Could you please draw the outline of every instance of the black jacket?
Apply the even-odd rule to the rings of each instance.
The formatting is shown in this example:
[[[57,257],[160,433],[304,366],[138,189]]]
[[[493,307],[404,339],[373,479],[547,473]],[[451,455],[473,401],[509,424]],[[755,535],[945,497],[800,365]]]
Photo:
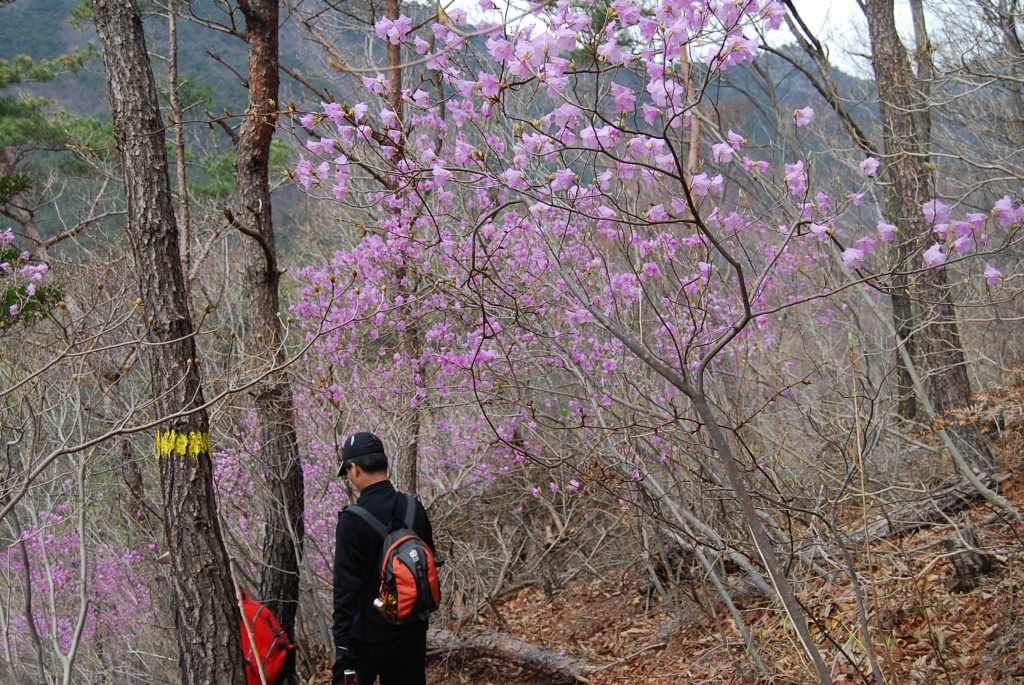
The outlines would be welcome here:
[[[387,622],[373,604],[380,588],[380,563],[384,541],[365,521],[355,514],[342,511],[339,515],[336,536],[334,575],[333,633],[336,646],[351,647],[351,641],[382,642],[402,637],[410,633],[426,630],[427,620],[399,626]],[[396,490],[388,479],[366,487],[361,493],[357,503],[387,525],[396,519],[403,521],[406,508],[406,496]],[[419,537],[434,551],[434,545],[431,524],[421,504],[417,501],[413,528]]]

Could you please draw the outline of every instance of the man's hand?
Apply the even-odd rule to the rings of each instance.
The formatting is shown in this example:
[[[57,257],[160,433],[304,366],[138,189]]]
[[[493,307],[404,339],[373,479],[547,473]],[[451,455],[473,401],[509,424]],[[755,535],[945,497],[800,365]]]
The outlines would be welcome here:
[[[346,670],[354,671],[356,667],[356,658],[348,647],[340,646],[336,646],[336,656],[332,670],[333,680],[333,685],[345,685],[345,678],[344,674]]]

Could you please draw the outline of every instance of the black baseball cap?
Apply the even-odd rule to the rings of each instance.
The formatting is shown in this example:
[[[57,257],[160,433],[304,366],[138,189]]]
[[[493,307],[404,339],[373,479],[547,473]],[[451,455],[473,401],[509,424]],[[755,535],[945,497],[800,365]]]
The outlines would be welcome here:
[[[384,453],[384,449],[382,441],[374,434],[367,432],[360,432],[352,435],[346,439],[343,446],[342,459],[342,463],[338,473],[339,477],[343,476],[350,462],[355,459],[365,455],[379,453]]]

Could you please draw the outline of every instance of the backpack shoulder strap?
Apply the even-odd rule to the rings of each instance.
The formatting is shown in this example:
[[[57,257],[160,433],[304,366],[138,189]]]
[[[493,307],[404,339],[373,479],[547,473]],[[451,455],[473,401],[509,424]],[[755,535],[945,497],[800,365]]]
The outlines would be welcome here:
[[[413,529],[413,527],[416,511],[416,499],[411,495],[406,493],[407,503],[405,518],[405,524],[408,529]]]
[[[378,518],[367,510],[357,505],[351,505],[344,510],[357,515],[369,524],[378,535],[382,538],[386,538],[388,534],[388,529]]]

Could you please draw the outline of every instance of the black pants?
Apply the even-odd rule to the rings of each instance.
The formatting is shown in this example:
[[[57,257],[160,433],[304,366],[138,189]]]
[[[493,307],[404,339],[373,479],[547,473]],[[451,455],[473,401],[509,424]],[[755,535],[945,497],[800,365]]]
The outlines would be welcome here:
[[[414,632],[401,638],[384,642],[354,642],[355,651],[359,656],[357,674],[359,685],[373,685],[379,675],[380,685],[426,685],[425,671],[426,651],[426,630]]]

